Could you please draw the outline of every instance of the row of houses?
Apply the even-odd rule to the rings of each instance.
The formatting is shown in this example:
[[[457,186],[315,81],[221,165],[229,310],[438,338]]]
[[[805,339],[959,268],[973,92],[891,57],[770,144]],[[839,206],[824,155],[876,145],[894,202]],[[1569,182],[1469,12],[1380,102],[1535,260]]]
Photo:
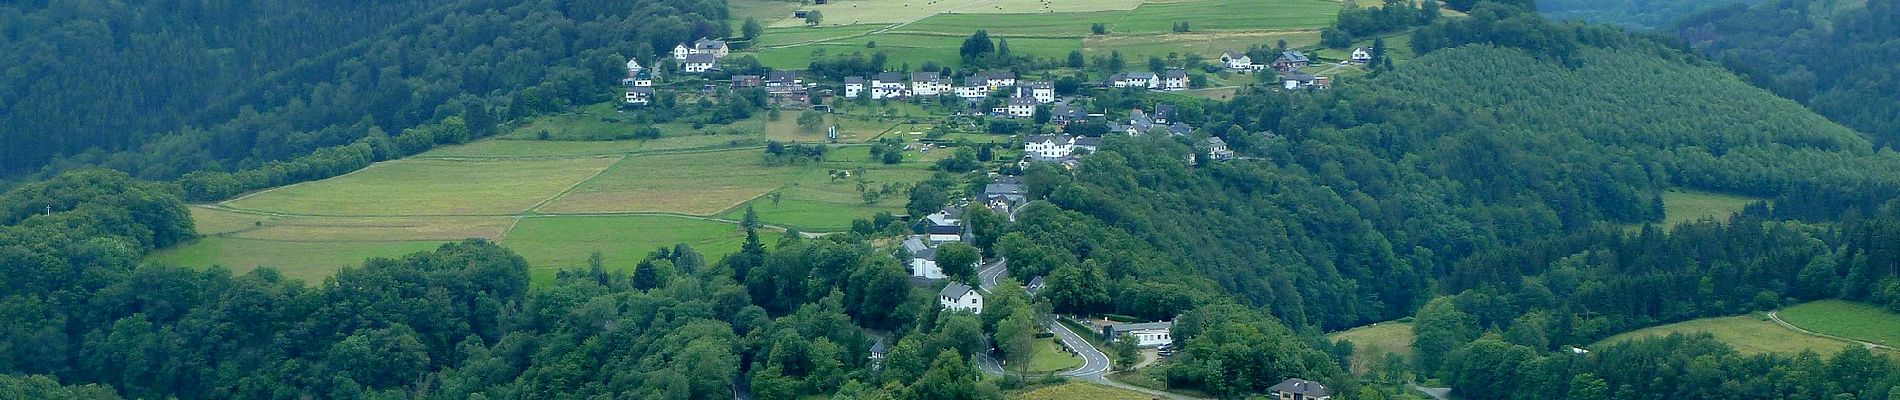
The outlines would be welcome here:
[[[681,67],[681,71],[685,73],[701,73],[718,70],[718,62],[730,54],[730,49],[725,41],[701,38],[689,44],[683,43],[676,46],[672,51],[672,57]]]
[[[1120,88],[1144,88],[1152,90],[1173,91],[1188,89],[1189,83],[1186,71],[1182,69],[1169,69],[1159,74],[1148,71],[1123,72],[1111,75],[1104,84],[1111,87]]]
[[[845,77],[843,91],[844,97],[853,98],[867,96],[872,99],[893,99],[911,97],[928,97],[950,95],[973,101],[979,101],[999,91],[1011,90],[1011,97],[1030,99],[1037,104],[1045,104],[1057,101],[1053,86],[1050,82],[1019,81],[1013,72],[1001,71],[986,71],[964,79],[961,85],[954,84],[953,80],[942,76],[936,72],[912,72],[908,78],[897,72],[885,72],[874,75],[868,80],[859,76]]]
[[[1219,60],[1223,68],[1233,71],[1244,72],[1262,71],[1269,68],[1282,72],[1288,72],[1307,67],[1311,64],[1311,59],[1301,52],[1297,51],[1284,51],[1271,62],[1264,64],[1255,63],[1252,57],[1243,52],[1233,51],[1227,51],[1222,54]]]

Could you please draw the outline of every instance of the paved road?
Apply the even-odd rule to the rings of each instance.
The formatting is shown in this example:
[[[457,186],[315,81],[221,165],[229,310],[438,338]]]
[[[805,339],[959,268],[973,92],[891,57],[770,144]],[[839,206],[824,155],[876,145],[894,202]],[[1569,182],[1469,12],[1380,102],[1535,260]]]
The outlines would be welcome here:
[[[1412,388],[1437,400],[1449,400],[1450,388],[1432,388],[1420,386],[1412,383]]]
[[[980,289],[986,292],[990,291],[1000,280],[1007,272],[1007,259],[999,257],[997,260],[985,266],[978,272]]]
[[[1074,370],[1062,373],[1063,376],[1077,377],[1092,380],[1103,380],[1102,375],[1107,372],[1110,366],[1110,360],[1107,355],[1097,349],[1066,326],[1058,322],[1052,322],[1049,327],[1061,340],[1064,344],[1075,351],[1084,358],[1084,365]]]

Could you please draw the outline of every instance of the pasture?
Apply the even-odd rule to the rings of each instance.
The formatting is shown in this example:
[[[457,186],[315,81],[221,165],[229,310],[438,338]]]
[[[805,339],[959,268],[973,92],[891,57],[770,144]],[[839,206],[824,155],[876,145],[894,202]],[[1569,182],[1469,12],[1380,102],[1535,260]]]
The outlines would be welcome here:
[[[1681,190],[1670,190],[1662,194],[1665,211],[1664,227],[1670,227],[1707,218],[1710,219],[1723,220],[1740,211],[1748,205],[1761,199],[1748,197],[1708,192]]]
[[[1785,322],[1814,332],[1890,346],[1900,345],[1900,315],[1873,305],[1837,300],[1822,300],[1788,307],[1779,311],[1775,314]]]
[[[1328,334],[1328,339],[1333,341],[1350,340],[1354,346],[1354,353],[1351,362],[1353,373],[1365,373],[1366,369],[1384,359],[1386,354],[1393,354],[1410,359],[1413,354],[1413,344],[1415,337],[1412,324],[1406,322],[1388,321]]]
[[[1035,351],[1030,361],[1026,372],[1037,373],[1051,373],[1065,371],[1081,367],[1084,363],[1083,359],[1066,351],[1053,340],[1038,340],[1038,345],[1034,347]]]
[[[532,279],[537,282],[550,282],[555,272],[565,268],[585,267],[593,251],[602,253],[604,266],[609,270],[629,271],[644,257],[659,247],[685,243],[706,256],[707,262],[715,262],[722,256],[738,250],[745,240],[744,232],[732,223],[684,217],[648,215],[629,215],[625,216],[552,216],[523,218],[500,244],[520,254],[530,262]],[[777,241],[781,234],[767,230],[760,230],[761,240],[769,245]]]
[[[1661,337],[1677,333],[1687,334],[1708,333],[1744,354],[1760,354],[1771,353],[1787,355],[1797,354],[1803,351],[1812,351],[1824,355],[1832,355],[1854,344],[1848,342],[1804,334],[1779,325],[1759,315],[1735,316],[1699,319],[1641,329],[1612,336],[1589,346],[1592,351],[1616,343],[1647,337]]]
[[[917,3],[892,0],[844,1],[823,5],[808,5],[803,8],[822,11],[826,19],[822,26],[808,27],[788,14],[772,23],[759,42],[757,57],[766,67],[802,69],[813,59],[836,55],[885,53],[891,64],[921,65],[929,61],[951,66],[960,65],[958,50],[963,39],[981,28],[993,37],[1007,39],[1012,53],[1044,58],[1060,58],[1077,49],[1090,56],[1105,56],[1118,50],[1137,62],[1150,56],[1164,57],[1169,53],[1198,53],[1211,59],[1223,51],[1287,41],[1293,47],[1311,46],[1318,43],[1318,30],[1332,23],[1342,4],[1331,0],[1205,0],[1066,2],[1019,0],[942,0]],[[1105,24],[1107,35],[1093,35],[1092,24]],[[1192,32],[1174,32],[1175,25],[1186,21]]]
[[[573,191],[549,203],[542,211],[550,213],[619,213],[636,212],[673,213],[693,215],[714,215],[775,189],[806,170],[795,166],[763,166],[760,150],[731,150],[704,153],[670,154],[630,157],[622,160],[593,178],[575,187]]]
[[[231,237],[203,237],[191,243],[157,251],[148,257],[151,262],[190,267],[222,266],[239,274],[248,272],[260,266],[271,266],[287,277],[299,279],[310,285],[318,284],[341,268],[347,266],[359,266],[369,257],[395,257],[415,252],[432,250],[448,241],[399,241],[383,242],[365,241],[343,242],[286,241],[248,239]]]
[[[248,195],[225,203],[230,208],[283,214],[329,216],[442,216],[509,215],[523,212],[612,165],[616,159],[595,157],[541,160],[485,161],[463,161],[420,159],[402,159],[378,163],[356,172],[333,178],[297,184]]]

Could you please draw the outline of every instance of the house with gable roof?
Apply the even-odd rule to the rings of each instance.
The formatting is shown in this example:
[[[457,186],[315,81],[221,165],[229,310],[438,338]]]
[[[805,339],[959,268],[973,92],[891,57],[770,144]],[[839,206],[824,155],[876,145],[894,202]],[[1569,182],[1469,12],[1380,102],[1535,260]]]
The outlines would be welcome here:
[[[1289,378],[1268,388],[1268,392],[1277,400],[1332,400],[1332,394],[1329,388],[1317,382],[1296,378]]]
[[[970,286],[954,281],[948,283],[939,293],[938,298],[941,306],[946,309],[956,311],[964,311],[979,315],[983,307],[983,295]]]

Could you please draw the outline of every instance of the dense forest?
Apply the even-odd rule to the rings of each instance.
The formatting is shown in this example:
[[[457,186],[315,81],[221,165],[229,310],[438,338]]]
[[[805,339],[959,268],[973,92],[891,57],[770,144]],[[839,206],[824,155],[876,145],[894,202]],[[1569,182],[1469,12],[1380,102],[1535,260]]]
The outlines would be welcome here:
[[[1756,84],[1782,96],[1800,101],[1819,113],[1862,132],[1886,147],[1900,141],[1900,70],[1891,62],[1900,58],[1900,6],[1891,0],[1852,2],[1801,0],[1777,0],[1750,7],[1725,7],[1683,20],[1671,30],[1694,48]]]
[[[616,80],[627,57],[646,59],[694,37],[728,32],[724,1],[614,1],[598,0],[509,2],[486,0],[347,1],[318,4],[282,1],[243,2],[83,1],[22,2],[0,7],[4,84],[0,84],[0,142],[0,180],[44,170],[39,177],[91,164],[121,170],[145,179],[170,180],[192,172],[246,172],[229,176],[200,177],[195,198],[215,198],[223,194],[334,175],[431,146],[486,135],[500,121],[568,105],[604,101],[603,83]],[[435,125],[453,117],[468,131],[460,135],[430,134]]]
[[[1756,3],[1758,0],[1538,0],[1537,7],[1539,12],[1550,18],[1558,20],[1575,20],[1615,25],[1642,30],[1665,28],[1686,17],[1711,9],[1727,5]]]

